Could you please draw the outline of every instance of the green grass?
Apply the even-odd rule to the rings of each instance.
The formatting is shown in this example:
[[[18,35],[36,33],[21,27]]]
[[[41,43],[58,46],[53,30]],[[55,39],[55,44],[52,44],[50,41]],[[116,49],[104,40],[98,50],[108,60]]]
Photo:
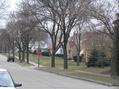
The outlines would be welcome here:
[[[112,78],[108,76],[102,76],[105,75],[109,75],[109,73],[110,67],[100,68],[96,67],[92,67],[88,68],[85,64],[86,63],[80,63],[80,66],[76,66],[76,62],[69,60],[68,63],[68,69],[66,70],[63,69],[64,62],[62,58],[58,57],[56,57],[56,61],[55,62],[56,66],[55,68],[51,68],[51,57],[44,56],[40,56],[40,64],[46,67],[41,68],[39,69],[44,70],[50,72],[56,73],[59,74],[63,74],[79,77],[84,78],[91,79],[104,82],[111,83],[115,85],[119,85],[119,78]],[[30,61],[32,61],[36,63],[38,63],[38,56],[34,55],[35,54],[30,54]]]
[[[71,60],[69,60],[68,63],[69,67],[68,65],[68,70],[71,71],[76,71],[76,72],[80,71],[84,71],[94,73],[99,73],[100,74],[105,73],[105,72],[110,70],[110,68],[108,67],[103,68],[93,67],[88,68],[85,64],[86,63],[80,63],[80,66],[76,66],[76,62],[75,62]],[[50,67],[51,65],[51,57],[44,56],[40,56],[40,64],[46,66],[46,67]],[[56,68],[59,69],[63,70],[63,68],[64,62],[62,58],[58,57],[56,57],[56,62],[55,60],[56,66]],[[36,63],[38,63],[38,59],[37,61],[38,58],[39,57],[33,54],[30,55],[30,60]]]

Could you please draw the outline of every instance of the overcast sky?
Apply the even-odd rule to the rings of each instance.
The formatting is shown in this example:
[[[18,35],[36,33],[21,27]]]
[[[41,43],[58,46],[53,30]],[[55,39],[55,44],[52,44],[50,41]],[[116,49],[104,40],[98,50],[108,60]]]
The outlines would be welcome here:
[[[17,6],[17,4],[21,1],[19,0],[6,0],[9,6],[9,10],[11,11],[16,10]]]
[[[11,11],[13,11],[17,10],[17,5],[19,4],[21,0],[6,0],[8,5],[7,12],[8,15]],[[6,21],[4,20],[0,20],[0,25],[1,29],[3,27],[5,27]],[[111,4],[115,2],[115,0],[106,0],[112,3]]]
[[[6,8],[6,13],[8,16],[10,12],[17,10],[17,7],[18,3],[22,0],[6,0],[7,10]],[[6,24],[6,19],[2,19],[1,21],[0,19],[0,28],[4,28]]]

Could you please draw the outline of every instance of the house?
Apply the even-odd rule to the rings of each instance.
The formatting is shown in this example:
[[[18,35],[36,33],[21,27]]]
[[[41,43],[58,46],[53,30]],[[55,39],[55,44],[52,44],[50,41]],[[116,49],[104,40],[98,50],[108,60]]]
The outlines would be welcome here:
[[[37,37],[33,43],[32,41],[29,45],[31,52],[34,52],[36,49],[41,48],[46,49],[50,49],[51,51],[52,45],[51,40],[48,34],[44,32],[41,32],[37,34]]]
[[[90,32],[84,32],[81,34],[80,41],[80,48],[81,46],[80,55],[82,55],[83,53],[84,57],[83,55],[83,60],[81,60],[87,62],[90,55],[92,49],[95,48],[100,51],[105,53],[108,58],[112,58],[111,57],[112,52],[110,48],[112,48],[113,44],[112,46],[112,40],[106,35],[102,33],[98,32],[93,32],[94,31]],[[73,59],[74,56],[77,56],[77,47],[75,46],[78,46],[76,36],[78,36],[77,32],[76,34],[75,32],[72,37],[69,38],[69,41],[67,46],[68,58]]]

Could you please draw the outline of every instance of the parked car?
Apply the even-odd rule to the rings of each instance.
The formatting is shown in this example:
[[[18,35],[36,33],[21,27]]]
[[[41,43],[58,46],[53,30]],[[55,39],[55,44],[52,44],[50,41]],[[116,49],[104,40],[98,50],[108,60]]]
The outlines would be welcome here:
[[[0,69],[0,89],[16,89],[16,87],[18,87],[22,86],[22,84],[18,84],[14,82],[9,72],[5,69]]]
[[[14,62],[15,60],[15,58],[11,56],[9,56],[7,60],[7,62]]]
[[[37,54],[39,54],[43,56],[50,56],[51,55],[50,50],[51,49],[43,48],[39,48],[35,50],[34,50],[33,54],[39,55]]]
[[[50,52],[48,50],[44,50],[43,52],[42,50],[42,55],[45,56],[50,56]]]
[[[50,50],[51,49],[43,48],[39,48],[41,49],[37,49],[42,53],[43,56],[50,56],[51,55]]]

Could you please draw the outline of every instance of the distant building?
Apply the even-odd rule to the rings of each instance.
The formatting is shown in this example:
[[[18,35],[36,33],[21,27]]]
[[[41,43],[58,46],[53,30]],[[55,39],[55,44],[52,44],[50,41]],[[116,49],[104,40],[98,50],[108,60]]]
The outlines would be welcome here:
[[[110,57],[111,59],[111,55],[112,53],[110,48],[112,47],[112,40],[106,35],[99,32],[85,32],[81,34],[81,38],[80,42],[81,50],[80,55],[83,54],[84,56],[82,61],[83,61],[87,62],[90,55],[91,51],[94,47],[98,50],[100,50],[100,51],[105,53],[109,59]],[[73,58],[73,56],[77,56],[77,52],[76,45],[80,45],[78,44],[76,44],[76,38],[75,40],[76,33],[71,37],[69,38],[68,47],[67,45],[68,58]]]
[[[31,42],[29,46],[31,51],[33,52],[37,49],[40,48],[44,48],[51,49],[52,47],[51,39],[50,38],[48,34],[43,32],[40,32],[40,33],[37,38],[34,42]]]

